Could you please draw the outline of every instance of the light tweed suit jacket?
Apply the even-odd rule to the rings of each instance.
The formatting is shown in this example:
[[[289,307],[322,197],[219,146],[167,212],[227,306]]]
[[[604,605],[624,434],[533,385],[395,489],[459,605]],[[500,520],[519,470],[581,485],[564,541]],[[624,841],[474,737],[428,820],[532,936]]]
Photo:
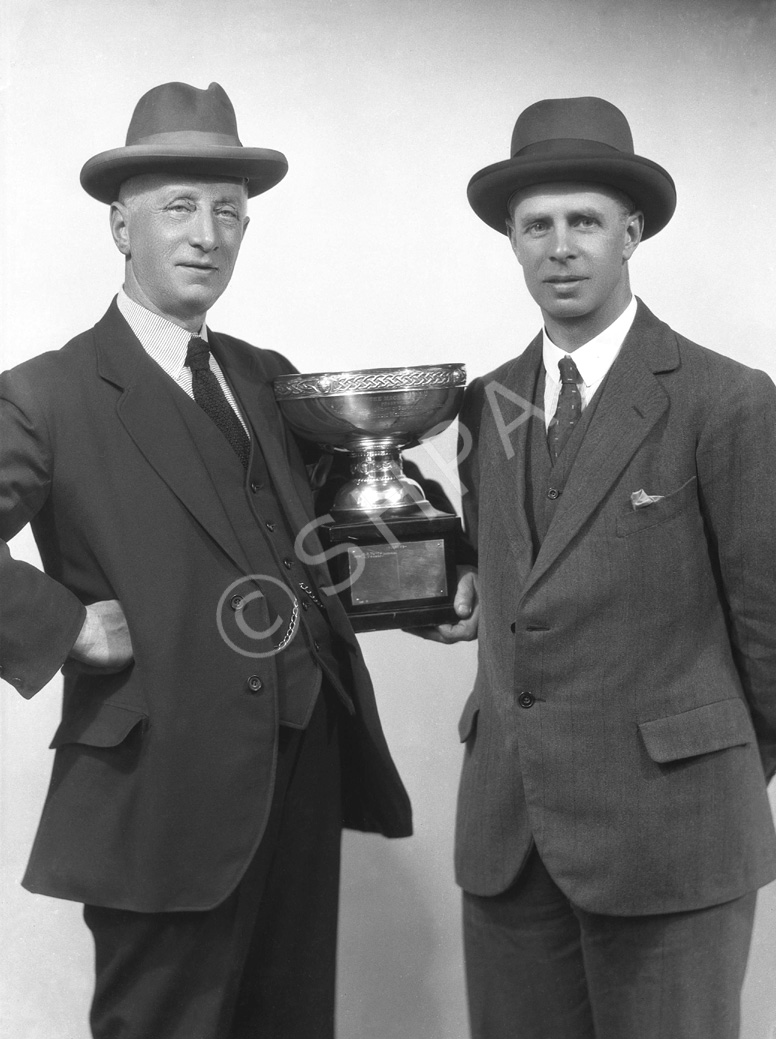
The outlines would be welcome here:
[[[490,896],[508,888],[535,842],[552,876],[573,902],[591,911],[622,915],[680,911],[723,902],[765,884],[776,876],[776,842],[765,785],[776,766],[776,388],[766,375],[696,345],[674,332],[640,303],[635,322],[612,369],[536,559],[525,509],[526,442],[534,390],[543,358],[539,336],[522,355],[469,386],[462,415],[474,445],[461,467],[467,528],[479,555],[481,610],[478,675],[459,727],[465,750],[458,809],[456,860],[458,882],[469,892]],[[636,510],[631,495],[641,489],[660,500]]]

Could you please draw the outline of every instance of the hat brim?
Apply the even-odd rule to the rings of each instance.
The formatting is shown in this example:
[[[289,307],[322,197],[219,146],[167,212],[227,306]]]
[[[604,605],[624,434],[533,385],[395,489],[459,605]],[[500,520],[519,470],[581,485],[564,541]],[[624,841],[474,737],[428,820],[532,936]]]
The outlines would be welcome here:
[[[533,157],[507,159],[482,169],[471,178],[467,190],[468,199],[476,214],[487,224],[503,234],[507,234],[508,200],[519,189],[544,183],[565,182],[592,183],[614,188],[628,195],[645,216],[643,238],[648,238],[660,231],[670,220],[676,207],[676,189],[671,176],[658,164],[640,156],[614,155],[582,156],[571,152],[543,158]]]
[[[238,146],[214,146],[209,149],[193,149],[180,146],[157,147],[150,145],[134,145],[103,152],[88,160],[81,169],[80,182],[85,191],[97,200],[109,204],[117,199],[120,185],[129,178],[140,174],[169,172],[177,174],[246,178],[249,198],[255,196],[272,188],[282,180],[288,170],[288,161],[283,153],[270,149],[249,148]]]

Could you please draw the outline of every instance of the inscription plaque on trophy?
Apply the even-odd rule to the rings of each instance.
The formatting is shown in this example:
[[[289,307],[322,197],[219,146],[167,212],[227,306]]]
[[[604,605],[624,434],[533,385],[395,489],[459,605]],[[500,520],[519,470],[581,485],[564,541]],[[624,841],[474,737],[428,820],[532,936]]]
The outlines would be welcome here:
[[[433,508],[418,483],[404,475],[401,452],[440,432],[454,420],[461,406],[466,379],[465,369],[460,363],[283,376],[274,381],[275,395],[284,417],[297,434],[331,451],[348,452],[351,478],[337,493],[330,514],[332,518],[319,529],[325,547],[338,549],[329,554],[329,567],[355,631],[416,627],[456,621],[453,601],[456,589],[455,541],[460,525],[457,515]]]

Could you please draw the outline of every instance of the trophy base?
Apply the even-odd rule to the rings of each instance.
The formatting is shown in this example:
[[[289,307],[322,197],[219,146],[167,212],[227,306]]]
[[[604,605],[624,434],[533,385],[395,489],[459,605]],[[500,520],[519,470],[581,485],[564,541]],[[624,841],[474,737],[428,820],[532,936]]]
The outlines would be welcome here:
[[[377,513],[354,518],[352,514],[324,526],[320,530],[329,553],[329,568],[355,632],[417,627],[452,622],[458,619],[453,606],[457,583],[455,543],[460,524],[457,516],[430,510],[424,515],[401,516],[398,509],[395,514]]]

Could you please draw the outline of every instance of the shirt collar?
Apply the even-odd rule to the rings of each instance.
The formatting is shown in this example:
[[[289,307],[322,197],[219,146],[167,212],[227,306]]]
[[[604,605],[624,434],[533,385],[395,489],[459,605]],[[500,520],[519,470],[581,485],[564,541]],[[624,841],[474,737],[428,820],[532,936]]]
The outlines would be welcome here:
[[[117,295],[117,307],[146,351],[163,369],[176,380],[185,366],[185,361],[188,344],[192,334],[188,330],[149,310],[130,298],[122,288]],[[204,321],[202,327],[197,334],[207,342],[208,338],[206,325]]]
[[[631,296],[630,302],[620,316],[598,335],[574,351],[572,356],[582,379],[586,386],[594,386],[600,383],[608,371],[619,352],[635,317],[637,306],[636,298]],[[561,358],[568,356],[567,352],[557,347],[550,339],[545,329],[543,329],[543,363],[548,377],[559,383],[559,373],[558,364]]]

